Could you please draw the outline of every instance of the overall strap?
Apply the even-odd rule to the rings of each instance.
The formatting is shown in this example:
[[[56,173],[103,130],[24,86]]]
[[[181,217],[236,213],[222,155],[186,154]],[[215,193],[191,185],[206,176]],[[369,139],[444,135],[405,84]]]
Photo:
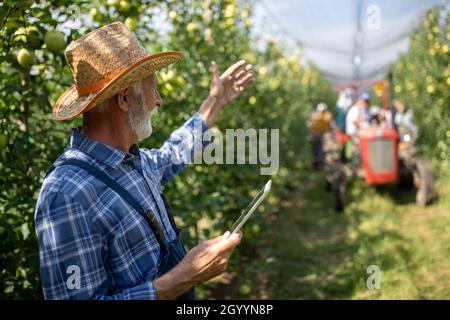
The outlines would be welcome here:
[[[96,178],[101,181],[113,190],[124,200],[143,216],[144,218],[150,226],[156,237],[160,245],[164,245],[165,239],[163,229],[157,220],[152,210],[149,212],[146,211],[129,192],[116,181],[104,172],[90,164],[85,161],[77,159],[64,159],[56,162],[52,165],[47,173],[47,175],[52,171],[58,166],[67,165],[71,165],[76,166],[85,170],[90,174]]]

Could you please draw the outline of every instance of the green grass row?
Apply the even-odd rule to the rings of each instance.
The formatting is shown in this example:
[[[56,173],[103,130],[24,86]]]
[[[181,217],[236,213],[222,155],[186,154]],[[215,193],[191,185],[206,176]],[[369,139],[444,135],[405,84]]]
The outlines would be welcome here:
[[[349,204],[344,213],[338,215],[333,211],[331,194],[325,192],[323,175],[303,173],[294,178],[298,181],[295,189],[286,196],[286,200],[280,203],[280,210],[276,214],[277,219],[251,248],[244,251],[240,266],[234,272],[206,285],[203,294],[205,298],[312,299],[450,299],[450,176],[443,173],[436,183],[439,197],[430,207],[420,208],[414,202],[414,190],[399,190],[395,188],[377,188],[366,185],[362,180],[353,181],[349,188]],[[367,268],[370,264],[378,266],[382,273],[380,290],[368,290],[366,282],[368,277]]]

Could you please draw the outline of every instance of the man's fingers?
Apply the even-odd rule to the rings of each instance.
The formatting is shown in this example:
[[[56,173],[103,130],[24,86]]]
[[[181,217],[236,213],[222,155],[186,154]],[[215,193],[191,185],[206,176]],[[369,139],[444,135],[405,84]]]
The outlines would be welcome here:
[[[236,82],[236,84],[237,86],[241,86],[246,82],[254,77],[254,74],[253,73],[249,73],[247,74]]]
[[[240,68],[246,64],[246,62],[245,60],[241,60],[234,64],[226,70],[222,76],[223,77],[227,78],[226,79],[233,76]]]
[[[243,64],[230,75],[231,79],[238,80],[247,74],[247,73],[252,71],[252,65],[248,64]]]
[[[223,240],[224,240],[225,233],[224,235],[215,237],[207,240],[205,242],[209,244],[212,244],[220,242]]]
[[[252,71],[252,65],[248,64],[242,67],[234,74],[234,78],[237,80],[238,80],[247,74]]]
[[[215,61],[212,61],[211,64],[210,69],[213,79],[217,79],[219,76],[218,67]]]
[[[225,241],[226,242],[228,247],[231,248],[235,247],[240,244],[242,237],[242,232],[240,231],[237,233],[235,233],[229,236]]]
[[[227,238],[225,238],[226,232],[222,237],[222,241],[215,243],[216,249],[222,252],[223,252],[227,251],[235,247],[240,243],[242,236],[242,232],[240,232],[232,235]]]
[[[241,92],[245,90],[253,83],[254,79],[255,78],[251,77],[239,85],[236,85],[234,88],[235,91]]]

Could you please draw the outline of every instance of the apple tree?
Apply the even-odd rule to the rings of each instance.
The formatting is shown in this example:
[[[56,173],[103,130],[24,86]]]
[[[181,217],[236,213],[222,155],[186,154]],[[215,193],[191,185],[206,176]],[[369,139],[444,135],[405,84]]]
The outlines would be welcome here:
[[[69,2],[60,0],[20,1],[1,1],[0,12],[0,181],[2,187],[0,194],[0,298],[42,298],[39,279],[37,240],[33,223],[35,205],[46,170],[68,144],[70,128],[80,124],[80,117],[66,122],[56,122],[51,119],[51,109],[59,95],[73,83],[64,55],[64,50],[67,44],[93,29],[105,24],[120,20],[133,30],[149,53],[164,50],[177,50],[185,52],[185,58],[175,65],[159,72],[159,89],[165,104],[154,120],[154,135],[142,143],[142,147],[157,147],[185,120],[195,112],[208,93],[210,80],[209,64],[216,60],[222,72],[229,65],[242,58],[253,64],[257,74],[255,84],[230,106],[226,108],[216,127],[224,133],[226,128],[259,129],[280,129],[280,162],[278,172],[271,177],[276,187],[261,209],[261,213],[245,226],[246,237],[256,239],[240,247],[232,259],[239,260],[243,254],[251,255],[253,251],[248,244],[257,242],[276,214],[281,197],[292,186],[289,171],[301,168],[306,150],[306,134],[305,119],[316,103],[325,101],[332,105],[335,98],[332,88],[315,69],[300,63],[301,57],[288,57],[280,45],[271,40],[262,48],[256,46],[251,36],[253,0],[201,0],[134,1],[120,0],[94,1],[76,0]],[[172,205],[178,223],[186,229],[185,240],[189,247],[199,240],[219,234],[228,229],[268,177],[259,175],[261,164],[252,165],[244,164],[194,165],[165,187],[168,200]]]

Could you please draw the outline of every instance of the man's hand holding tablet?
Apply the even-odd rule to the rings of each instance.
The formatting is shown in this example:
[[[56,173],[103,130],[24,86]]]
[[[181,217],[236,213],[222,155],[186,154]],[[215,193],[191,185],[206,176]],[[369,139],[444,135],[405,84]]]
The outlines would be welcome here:
[[[174,267],[171,271],[154,280],[153,284],[157,290],[158,299],[172,299],[187,291],[195,285],[210,279],[224,272],[227,268],[228,260],[236,246],[240,243],[242,236],[241,228],[260,204],[264,200],[271,188],[271,180],[269,180],[257,195],[235,223],[231,229],[221,236],[209,240],[203,241],[189,251],[179,264]]]
[[[266,197],[271,189],[271,186],[272,182],[270,179],[265,185],[258,193],[250,204],[244,211],[231,228],[230,233],[226,238],[227,238],[238,232],[241,228],[254,212],[256,209]]]

